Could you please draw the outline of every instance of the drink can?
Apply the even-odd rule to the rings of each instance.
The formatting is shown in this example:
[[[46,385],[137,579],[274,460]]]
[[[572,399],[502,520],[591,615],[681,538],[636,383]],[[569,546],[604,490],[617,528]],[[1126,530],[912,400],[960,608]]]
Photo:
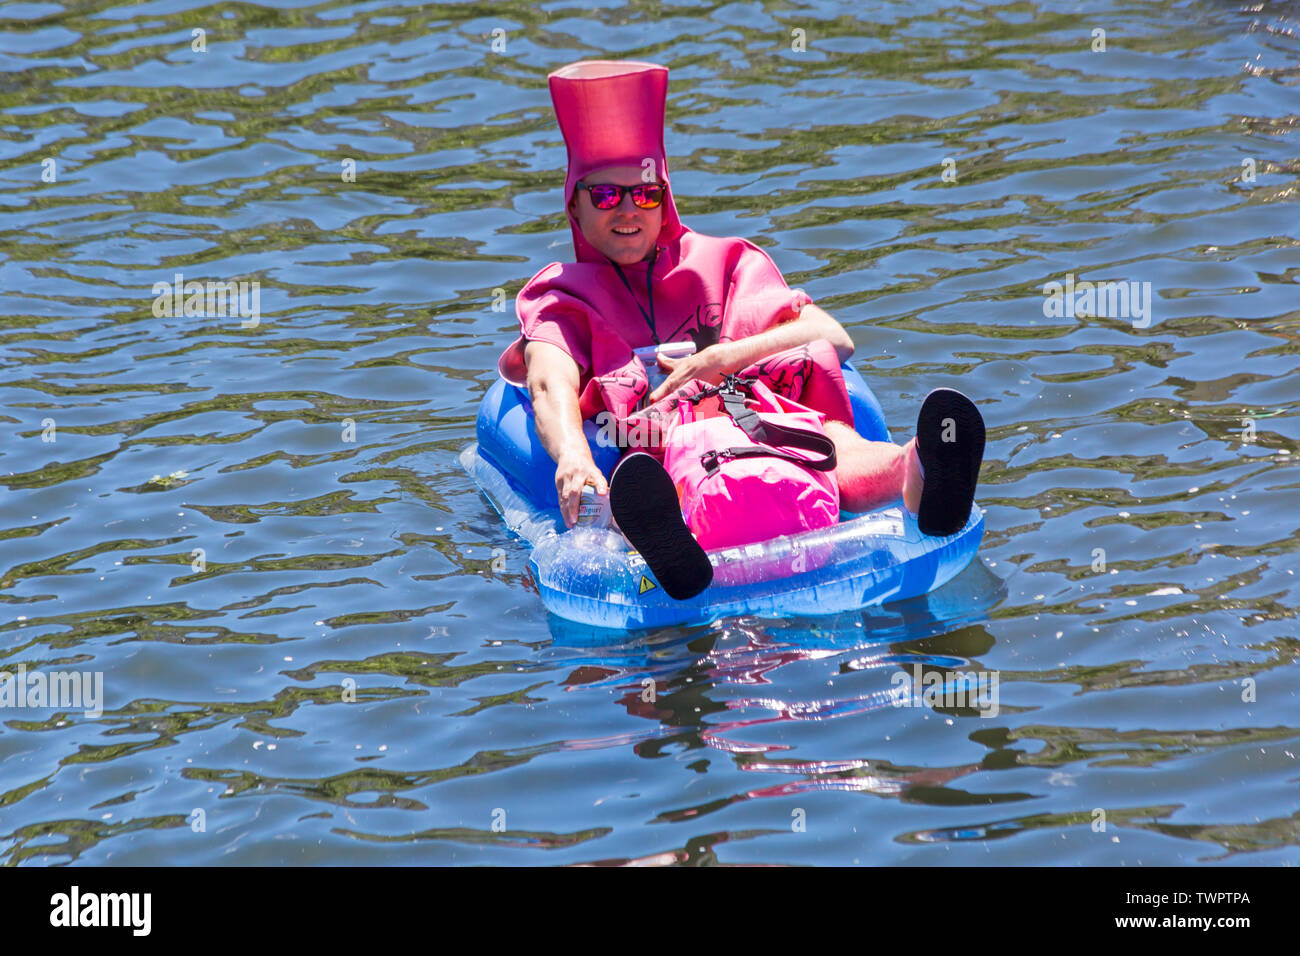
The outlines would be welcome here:
[[[581,494],[575,526],[604,527],[609,527],[612,520],[609,497],[608,493],[604,495],[599,494],[594,486],[588,484],[583,487]]]

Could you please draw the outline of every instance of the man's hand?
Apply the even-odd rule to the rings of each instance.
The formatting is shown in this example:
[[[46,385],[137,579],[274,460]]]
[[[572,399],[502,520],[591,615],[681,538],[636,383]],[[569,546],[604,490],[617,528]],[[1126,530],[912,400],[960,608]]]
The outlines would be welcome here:
[[[707,347],[703,350],[680,358],[672,358],[663,354],[658,355],[659,366],[669,374],[664,382],[649,395],[648,402],[652,404],[694,379],[699,379],[711,385],[721,383],[724,374],[736,371],[728,343],[721,343]]]
[[[592,484],[601,495],[608,494],[608,485],[601,471],[595,465],[585,441],[580,448],[576,445],[563,450],[557,461],[555,482],[560,510],[567,527],[572,527],[576,523],[582,489],[587,484]]]

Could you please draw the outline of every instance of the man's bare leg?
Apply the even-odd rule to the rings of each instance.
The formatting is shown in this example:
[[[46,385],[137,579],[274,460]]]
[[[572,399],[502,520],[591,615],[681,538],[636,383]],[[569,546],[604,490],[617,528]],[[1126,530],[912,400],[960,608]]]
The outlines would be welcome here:
[[[906,506],[914,515],[918,510],[921,497],[922,481],[919,463],[914,452],[915,438],[901,446],[888,442],[874,442],[866,440],[850,427],[840,422],[831,420],[825,423],[826,430],[836,447],[837,464],[836,475],[839,486],[841,507],[848,512],[864,513],[889,504],[902,497]]]

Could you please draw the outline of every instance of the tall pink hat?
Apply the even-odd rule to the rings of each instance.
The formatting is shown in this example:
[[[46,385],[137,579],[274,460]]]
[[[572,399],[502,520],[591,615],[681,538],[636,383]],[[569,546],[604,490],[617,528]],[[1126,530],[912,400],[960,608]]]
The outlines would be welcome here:
[[[652,159],[659,182],[669,183],[664,137],[668,68],[650,62],[598,60],[570,63],[547,76],[554,107],[569,155],[564,194],[566,211],[575,189],[575,183],[594,171],[611,166],[644,166],[645,159]],[[576,258],[581,262],[606,263],[610,261],[586,240],[573,213],[569,214]],[[669,189],[663,207],[662,224],[657,242],[661,245],[676,239],[683,230]]]
[[[548,78],[554,108],[569,155],[564,194],[566,212],[577,182],[594,171],[611,166],[634,166],[645,168],[643,160],[653,159],[658,181],[669,184],[664,139],[668,68],[645,61],[579,61],[552,72]],[[525,338],[522,334],[503,352],[498,361],[499,373],[509,382],[520,386],[526,381]],[[686,231],[680,222],[670,187],[662,207],[662,224],[656,243],[663,247]],[[606,264],[610,261],[585,239],[574,213],[568,213],[577,262]]]

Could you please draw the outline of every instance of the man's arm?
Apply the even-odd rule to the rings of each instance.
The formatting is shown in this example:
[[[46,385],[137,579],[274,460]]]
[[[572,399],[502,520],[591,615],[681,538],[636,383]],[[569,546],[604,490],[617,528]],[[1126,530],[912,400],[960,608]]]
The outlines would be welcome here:
[[[593,484],[600,494],[608,494],[608,486],[602,473],[595,464],[586,438],[583,432],[578,393],[580,370],[576,362],[562,349],[547,342],[531,341],[526,344],[527,385],[533,405],[537,430],[544,447],[557,464],[555,481],[560,509],[567,526],[572,526],[576,520],[581,491],[585,484]]]
[[[841,364],[853,354],[854,346],[846,330],[830,315],[813,303],[804,306],[798,317],[746,338],[716,344],[690,356],[676,360],[660,356],[659,361],[669,372],[668,378],[650,395],[650,401],[656,401],[693,379],[698,378],[711,383],[718,383],[724,374],[733,373],[769,355],[820,339],[827,339],[834,347]]]

